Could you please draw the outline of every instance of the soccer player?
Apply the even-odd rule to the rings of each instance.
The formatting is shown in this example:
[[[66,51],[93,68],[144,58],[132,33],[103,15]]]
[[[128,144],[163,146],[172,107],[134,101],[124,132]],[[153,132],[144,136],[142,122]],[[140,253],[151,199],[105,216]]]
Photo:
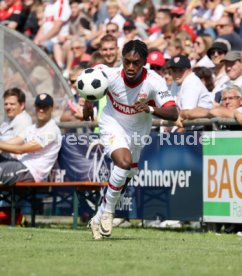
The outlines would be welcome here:
[[[163,119],[176,121],[178,117],[178,111],[174,99],[168,91],[165,80],[152,70],[146,70],[144,67],[147,61],[148,51],[146,44],[139,40],[132,40],[124,45],[122,52],[123,64],[123,68],[113,68],[103,65],[96,65],[100,68],[107,74],[109,82],[107,97],[107,103],[102,112],[99,124],[102,143],[104,144],[105,151],[111,158],[114,164],[109,181],[109,185],[104,197],[103,201],[94,217],[90,220],[90,225],[94,240],[100,240],[105,236],[110,236],[112,231],[112,225],[115,206],[120,198],[122,191],[129,181],[137,172],[137,165],[143,145],[142,141],[145,136],[149,134],[152,124],[152,115],[155,115]]]

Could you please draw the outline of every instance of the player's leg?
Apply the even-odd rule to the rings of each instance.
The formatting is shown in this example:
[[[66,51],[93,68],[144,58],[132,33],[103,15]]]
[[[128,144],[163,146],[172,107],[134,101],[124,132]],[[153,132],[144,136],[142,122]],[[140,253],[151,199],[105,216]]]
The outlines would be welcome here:
[[[100,219],[100,233],[104,236],[110,236],[112,231],[113,219],[113,215],[115,211],[115,207],[120,198],[122,190],[125,184],[126,180],[129,175],[132,162],[132,156],[130,151],[126,148],[121,148],[114,151],[111,156],[114,163],[115,164],[109,180],[109,185],[101,208],[103,208],[103,213]]]

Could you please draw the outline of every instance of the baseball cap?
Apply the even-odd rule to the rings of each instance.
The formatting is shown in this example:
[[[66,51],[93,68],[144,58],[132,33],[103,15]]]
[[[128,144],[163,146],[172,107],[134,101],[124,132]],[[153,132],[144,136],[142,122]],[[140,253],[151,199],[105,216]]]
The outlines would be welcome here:
[[[226,54],[228,52],[228,48],[226,44],[222,42],[214,42],[210,48],[208,49],[207,54],[209,58],[211,57],[213,50],[220,50],[224,52]]]
[[[126,30],[132,30],[136,29],[136,27],[134,21],[130,20],[126,20],[123,26],[123,30],[125,31]]]
[[[35,100],[35,106],[42,107],[53,107],[54,103],[53,99],[49,94],[45,93],[42,93],[38,95]]]
[[[179,55],[179,56],[174,57],[170,59],[168,64],[168,68],[191,68],[191,64],[190,61],[187,56],[183,55]]]
[[[164,57],[162,53],[158,51],[152,51],[154,52],[150,52],[147,58],[147,63],[151,64],[149,65],[163,66],[165,65],[165,61],[166,62]]]
[[[232,61],[241,60],[242,62],[242,52],[240,51],[229,51],[224,57],[222,60],[223,61]]]
[[[184,9],[181,7],[175,7],[171,9],[171,14],[182,15],[185,13],[185,9]]]

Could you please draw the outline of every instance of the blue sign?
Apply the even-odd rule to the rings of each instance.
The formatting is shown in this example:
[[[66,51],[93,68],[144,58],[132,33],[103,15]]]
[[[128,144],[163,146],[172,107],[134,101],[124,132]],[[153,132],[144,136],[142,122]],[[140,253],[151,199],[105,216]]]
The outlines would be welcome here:
[[[201,133],[197,132],[190,133],[174,133],[152,134],[142,152],[139,164],[140,173],[132,179],[116,208],[116,216],[119,217],[145,219],[155,219],[158,217],[162,220],[168,219],[177,220],[199,220],[202,215],[202,156]],[[108,181],[110,174],[112,163],[105,156],[96,134],[85,135],[85,141],[76,134],[72,134],[72,139],[67,134],[64,138],[59,160],[60,169],[65,171],[64,181]]]

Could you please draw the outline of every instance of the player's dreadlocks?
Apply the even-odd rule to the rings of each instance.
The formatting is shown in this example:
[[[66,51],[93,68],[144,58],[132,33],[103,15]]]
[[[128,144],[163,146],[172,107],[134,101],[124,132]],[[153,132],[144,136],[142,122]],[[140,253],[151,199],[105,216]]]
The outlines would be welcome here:
[[[146,44],[140,40],[131,40],[125,44],[122,51],[122,56],[124,56],[128,53],[132,51],[139,54],[141,58],[142,58],[146,61],[148,54],[148,49]]]

